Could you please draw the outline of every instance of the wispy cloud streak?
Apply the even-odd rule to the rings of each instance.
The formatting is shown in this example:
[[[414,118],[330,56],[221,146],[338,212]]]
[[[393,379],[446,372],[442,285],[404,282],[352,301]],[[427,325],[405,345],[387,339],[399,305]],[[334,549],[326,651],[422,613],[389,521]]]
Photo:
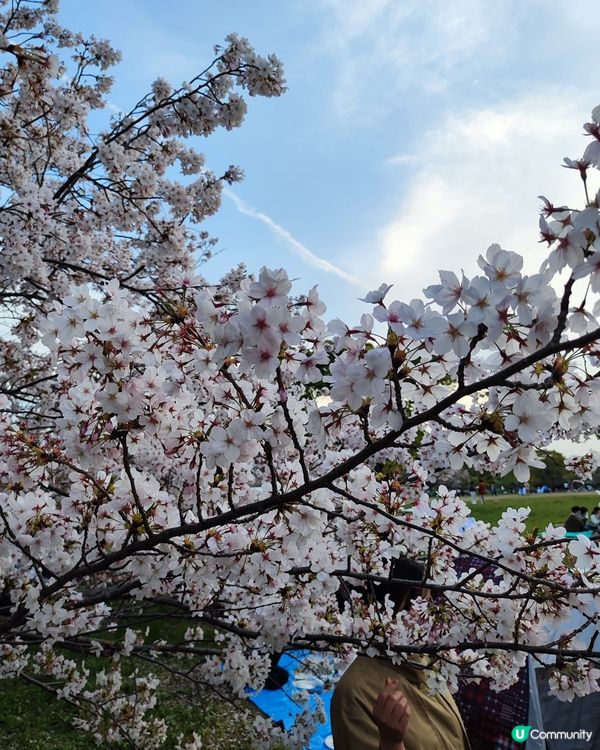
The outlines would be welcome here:
[[[352,285],[364,290],[366,286],[365,282],[352,275],[325,259],[318,256],[311,251],[284,228],[275,222],[272,218],[250,206],[231,190],[227,189],[223,191],[226,196],[230,198],[239,212],[263,223],[270,231],[287,245],[289,249],[310,265],[321,270],[335,275]]]

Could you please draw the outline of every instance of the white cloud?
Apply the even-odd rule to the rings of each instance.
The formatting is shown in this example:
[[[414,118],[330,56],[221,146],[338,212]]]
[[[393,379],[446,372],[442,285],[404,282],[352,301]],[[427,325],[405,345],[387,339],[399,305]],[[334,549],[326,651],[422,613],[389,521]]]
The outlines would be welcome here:
[[[583,189],[577,173],[560,167],[563,155],[580,156],[586,143],[579,133],[591,104],[571,91],[552,94],[526,96],[496,106],[446,118],[429,131],[415,150],[417,169],[403,186],[394,213],[378,233],[381,280],[396,283],[395,291],[405,297],[418,296],[423,286],[437,281],[437,268],[455,270],[463,267],[467,273],[475,273],[477,256],[493,242],[524,254],[526,271],[535,271],[544,256],[546,247],[538,244],[539,195],[544,193],[552,202],[583,206]]]
[[[381,112],[397,106],[399,98],[409,90],[436,92],[446,89],[456,73],[477,56],[480,65],[482,48],[488,60],[502,56],[513,35],[511,28],[513,17],[508,3],[491,4],[485,0],[426,0],[322,0],[322,5],[331,18],[325,26],[322,43],[339,72],[333,99],[337,113],[342,116],[356,115],[377,117]],[[472,78],[473,70],[467,69],[466,74]]]
[[[316,255],[285,229],[275,222],[272,218],[250,206],[232,191],[228,189],[223,191],[226,196],[230,198],[240,213],[253,218],[261,222],[293,252],[308,264],[320,270],[337,276],[345,281],[362,290],[367,289],[365,282],[341,269],[329,261]]]

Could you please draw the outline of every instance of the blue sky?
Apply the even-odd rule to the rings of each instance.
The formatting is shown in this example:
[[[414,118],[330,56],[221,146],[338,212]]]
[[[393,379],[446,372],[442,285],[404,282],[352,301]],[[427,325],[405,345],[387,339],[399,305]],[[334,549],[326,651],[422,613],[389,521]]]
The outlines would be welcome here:
[[[67,26],[110,39],[125,57],[114,73],[117,81],[110,100],[124,110],[147,92],[150,82],[160,75],[177,84],[192,77],[211,59],[212,47],[233,30],[247,37],[260,53],[274,52],[284,61],[289,90],[280,100],[251,99],[247,119],[240,130],[220,133],[200,144],[212,169],[218,173],[232,163],[243,167],[247,177],[205,227],[219,238],[221,253],[203,271],[212,279],[242,260],[255,272],[262,265],[285,266],[303,290],[317,283],[331,315],[356,321],[366,307],[356,299],[384,281],[394,284],[395,297],[408,300],[437,279],[437,267],[475,273],[477,255],[494,241],[526,255],[526,269],[535,270],[544,254],[537,242],[538,194],[546,194],[552,201],[581,204],[582,192],[575,174],[559,167],[563,156],[579,157],[586,143],[580,127],[600,98],[597,76],[600,60],[600,11],[593,1],[448,0],[230,0],[226,4],[201,0],[62,0],[60,18]]]

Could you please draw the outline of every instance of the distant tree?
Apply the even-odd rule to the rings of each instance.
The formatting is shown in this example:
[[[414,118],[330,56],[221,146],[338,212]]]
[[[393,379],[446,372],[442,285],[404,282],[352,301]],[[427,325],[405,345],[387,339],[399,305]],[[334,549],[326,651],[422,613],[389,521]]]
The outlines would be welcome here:
[[[544,463],[544,467],[536,467],[532,468],[530,482],[532,487],[547,485],[551,487],[558,487],[563,488],[565,482],[570,484],[576,477],[576,473],[566,467],[564,455],[556,450],[545,450],[537,452],[539,459]]]

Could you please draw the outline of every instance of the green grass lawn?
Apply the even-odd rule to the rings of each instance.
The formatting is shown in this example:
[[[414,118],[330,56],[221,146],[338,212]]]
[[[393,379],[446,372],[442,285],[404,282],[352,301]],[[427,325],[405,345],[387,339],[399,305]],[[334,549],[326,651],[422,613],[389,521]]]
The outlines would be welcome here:
[[[468,503],[474,518],[494,524],[498,521],[502,513],[509,508],[531,507],[531,511],[527,524],[527,528],[530,532],[536,527],[542,529],[549,523],[556,525],[563,524],[570,512],[572,505],[582,505],[588,508],[589,514],[600,500],[600,496],[593,492],[568,493],[529,494],[524,496],[515,495],[487,496],[485,502],[476,504]]]

